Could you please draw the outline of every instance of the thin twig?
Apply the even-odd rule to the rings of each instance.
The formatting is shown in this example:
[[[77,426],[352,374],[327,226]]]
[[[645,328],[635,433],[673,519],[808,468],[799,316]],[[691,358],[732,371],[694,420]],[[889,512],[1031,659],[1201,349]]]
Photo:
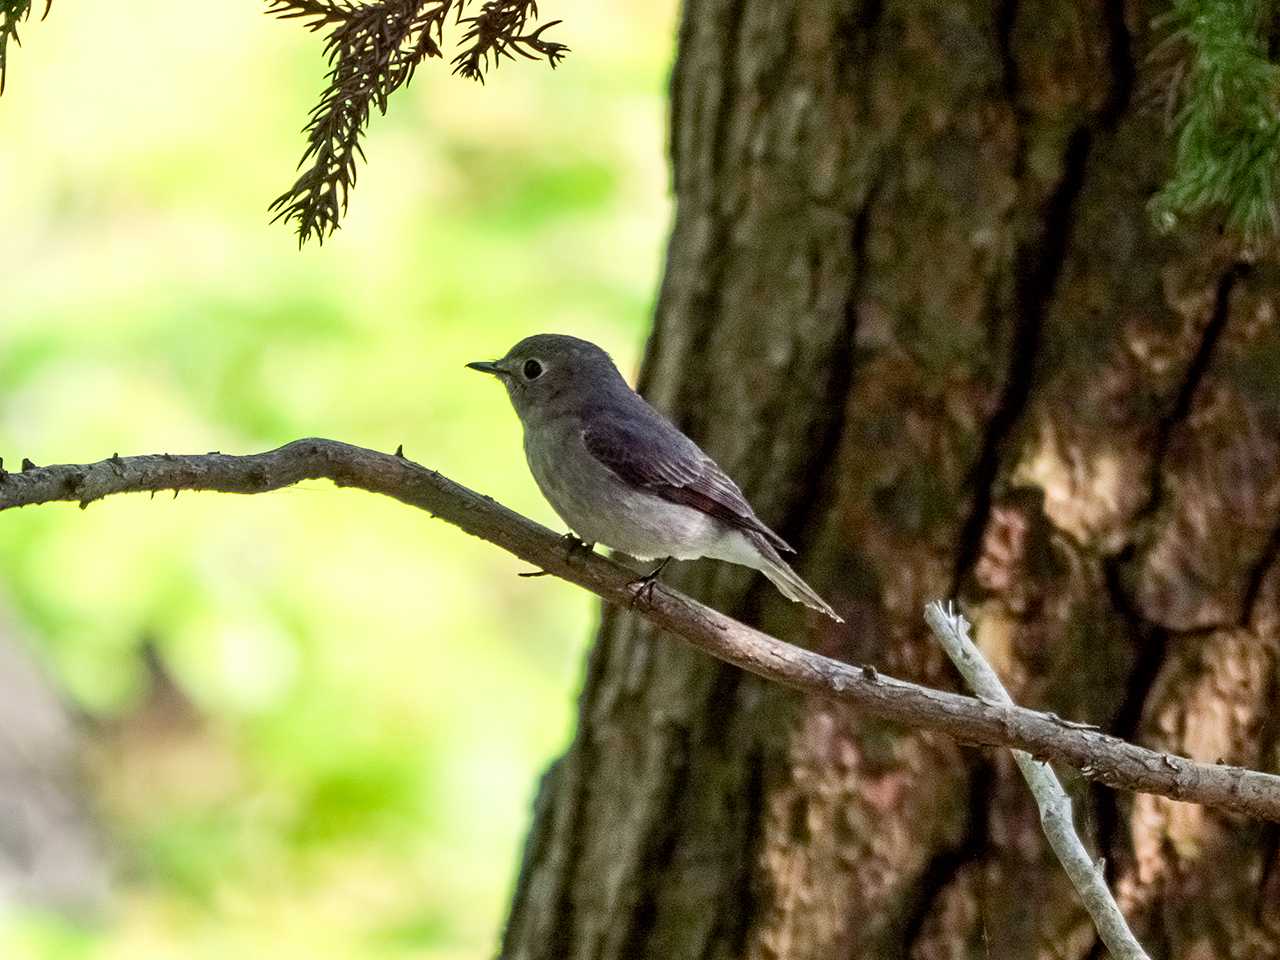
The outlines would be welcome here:
[[[1119,960],[1150,960],[1134,936],[1107,885],[1101,866],[1094,863],[1074,828],[1071,801],[1050,766],[1038,761],[1025,751],[1014,749],[1012,754],[1035,799],[1046,838],[1084,904],[1104,945]],[[998,676],[968,635],[968,621],[949,607],[935,600],[925,607],[925,620],[947,654],[979,698],[1012,706],[1013,701]]]
[[[1205,764],[1141,747],[1048,714],[929,688],[891,678],[871,668],[843,663],[777,639],[738,622],[661,584],[637,598],[636,573],[606,557],[566,548],[562,536],[408,459],[330,440],[304,438],[267,453],[246,456],[162,454],[109,459],[90,464],[36,467],[6,474],[0,461],[0,510],[55,501],[88,503],[118,492],[204,490],[248,494],[278,489],[309,479],[328,478],[340,486],[363,488],[427,511],[560,578],[576,584],[619,606],[632,606],[639,615],[718,659],[798,690],[836,700],[909,727],[937,731],[962,742],[1020,749],[1080,770],[1086,777],[1119,789],[1157,794],[1280,822],[1280,776],[1225,765]]]

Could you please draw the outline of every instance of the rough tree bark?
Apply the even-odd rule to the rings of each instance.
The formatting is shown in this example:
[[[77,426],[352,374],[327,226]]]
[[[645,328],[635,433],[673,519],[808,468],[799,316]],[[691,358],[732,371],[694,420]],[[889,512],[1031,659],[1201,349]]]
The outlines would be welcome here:
[[[672,85],[672,148],[678,213],[641,387],[740,481],[763,517],[800,549],[799,571],[847,617],[843,628],[778,599],[763,581],[721,564],[682,564],[674,583],[782,636],[931,685],[955,682],[918,617],[926,599],[959,594],[978,606],[979,640],[1018,700],[1196,757],[1276,770],[1280,617],[1280,333],[1276,318],[1277,260],[1244,263],[1212,226],[1159,236],[1144,207],[1170,162],[1162,116],[1140,103],[1157,4],[1059,0],[686,0]],[[607,610],[585,677],[578,734],[541,788],[502,952],[511,960],[742,958],[1093,958],[1103,953],[1040,834],[1032,804],[1007,756],[912,733],[765,684],[671,642],[624,611]],[[1077,806],[1142,940],[1158,958],[1280,958],[1280,833],[1273,827],[1153,797],[1129,798],[1080,786]]]

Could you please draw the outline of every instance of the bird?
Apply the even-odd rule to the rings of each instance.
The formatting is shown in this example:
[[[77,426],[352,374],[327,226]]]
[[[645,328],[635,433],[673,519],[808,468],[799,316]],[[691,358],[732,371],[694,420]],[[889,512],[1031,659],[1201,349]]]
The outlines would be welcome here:
[[[599,543],[642,561],[661,560],[657,568],[641,580],[649,586],[670,560],[709,557],[762,571],[783,595],[842,623],[837,613],[780,555],[796,551],[758,517],[737,485],[701,448],[629,386],[606,351],[589,341],[562,334],[536,334],[520,341],[498,360],[468,362],[467,367],[496,377],[505,387],[523,428],[523,444],[529,468],[544,497],[575,535],[587,544]]]

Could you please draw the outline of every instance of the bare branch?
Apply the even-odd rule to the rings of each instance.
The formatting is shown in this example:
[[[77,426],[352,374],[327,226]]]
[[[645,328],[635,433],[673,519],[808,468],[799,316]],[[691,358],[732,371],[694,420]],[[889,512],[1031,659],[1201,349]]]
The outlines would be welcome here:
[[[309,479],[328,478],[338,485],[379,493],[426,511],[612,603],[632,606],[640,616],[721,660],[797,690],[850,704],[871,714],[915,728],[940,732],[962,742],[1018,749],[1080,770],[1086,777],[1119,789],[1156,794],[1280,822],[1280,776],[1225,765],[1205,764],[1131,744],[1090,727],[1011,704],[997,703],[924,687],[885,676],[869,666],[850,665],[789,644],[740,623],[661,584],[637,596],[635,572],[603,556],[565,549],[564,539],[548,529],[455,482],[404,458],[325,439],[302,439],[269,452],[250,456],[165,454],[109,459],[90,464],[41,467],[26,462],[21,473],[4,473],[0,462],[0,510],[56,501],[91,502],[119,492],[202,490],[249,494],[278,489]]]
[[[1086,908],[1103,943],[1117,960],[1150,960],[1130,929],[1107,885],[1101,866],[1094,863],[1074,828],[1071,802],[1052,769],[1021,750],[1012,750],[1012,754],[1035,799],[1046,838]],[[925,620],[949,657],[980,699],[1010,705],[1013,701],[998,676],[968,635],[969,624],[963,617],[935,601],[925,607]]]

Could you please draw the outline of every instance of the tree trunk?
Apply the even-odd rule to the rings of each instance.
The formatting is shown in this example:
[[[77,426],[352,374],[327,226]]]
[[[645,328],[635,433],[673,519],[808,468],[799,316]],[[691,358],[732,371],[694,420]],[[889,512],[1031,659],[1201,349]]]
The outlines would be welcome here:
[[[669,579],[719,608],[825,653],[932,685],[959,685],[920,621],[926,600],[960,595],[970,602],[981,644],[1021,702],[1195,757],[1276,770],[1280,525],[1280,342],[1277,261],[1244,262],[1211,225],[1161,235],[1145,205],[1167,172],[1171,147],[1160,111],[1144,103],[1155,5],[1082,0],[686,0],[671,93],[676,223],[641,387],[738,480],[761,515],[799,549],[798,570],[846,616],[842,627],[786,601],[750,571],[706,561],[680,565]],[[921,735],[773,687],[685,648],[622,611],[608,609],[589,664],[575,743],[545,777],[502,951],[509,960],[753,958],[1090,958],[1106,956],[1041,836],[1035,809],[1008,756]],[[1072,781],[1085,837],[1105,859],[1123,907],[1154,958],[1280,958],[1280,830],[1158,798],[1120,795]]]
[[[93,919],[107,906],[109,877],[106,851],[86,795],[82,737],[70,710],[27,652],[5,610],[0,607],[0,919],[17,909],[48,910],[83,919]]]

